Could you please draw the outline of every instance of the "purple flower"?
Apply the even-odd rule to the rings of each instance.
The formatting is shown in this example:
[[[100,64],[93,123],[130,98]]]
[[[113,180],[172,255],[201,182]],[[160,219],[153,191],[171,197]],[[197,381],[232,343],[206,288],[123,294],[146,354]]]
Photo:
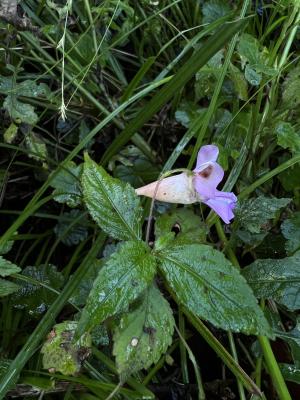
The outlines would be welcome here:
[[[237,199],[233,192],[224,192],[217,190],[217,186],[222,180],[224,176],[224,172],[221,166],[216,162],[219,152],[218,147],[214,145],[206,145],[199,150],[196,167],[194,170],[194,176],[193,181],[194,187],[200,198],[200,200],[214,210],[222,219],[227,224],[229,224],[231,219],[234,218],[233,210],[236,205]]]

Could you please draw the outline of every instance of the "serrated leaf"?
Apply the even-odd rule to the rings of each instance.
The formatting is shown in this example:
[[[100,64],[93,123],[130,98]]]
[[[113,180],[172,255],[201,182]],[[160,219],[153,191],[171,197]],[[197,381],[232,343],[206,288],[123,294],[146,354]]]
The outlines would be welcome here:
[[[67,246],[77,245],[78,244],[87,238],[88,234],[87,219],[85,214],[81,210],[75,209],[68,212],[62,214],[62,219],[58,221],[57,225],[54,227],[54,231],[57,236],[61,241],[63,243]],[[66,220],[67,219],[70,221],[66,222]]]
[[[160,251],[159,256],[162,271],[180,303],[185,305],[188,309],[201,318],[207,320],[217,327],[227,330],[249,334],[258,334],[272,336],[271,330],[251,290],[246,281],[236,268],[226,259],[222,253],[209,246],[196,244],[178,246]]]
[[[72,161],[67,163],[65,167],[60,170],[57,175],[53,178],[51,182],[51,186],[56,189],[53,192],[55,200],[60,203],[66,203],[70,207],[75,207],[81,204],[82,197],[80,183],[80,177],[82,172],[83,164],[77,165]]]
[[[156,264],[155,259],[150,253],[150,249],[145,243],[137,241],[131,241],[123,244],[109,259],[101,269],[95,281],[80,319],[78,326],[79,335],[85,331],[89,330],[109,317],[113,315],[126,310],[129,304],[141,294],[151,282],[156,271]]]
[[[85,203],[92,217],[106,233],[115,238],[120,240],[137,239],[141,237],[141,220],[142,214],[140,205],[140,201],[134,190],[130,185],[113,178],[100,166],[98,166],[86,153],[82,177],[82,185]]]
[[[21,269],[16,265],[5,259],[1,256],[0,257],[0,275],[1,277],[5,277],[21,271]]]
[[[165,353],[168,347],[172,342],[172,337],[174,329],[175,323],[170,305],[155,286],[152,286],[146,293],[142,303],[133,311],[127,314],[122,317],[114,335],[114,344],[113,353],[116,358],[117,368],[122,380],[123,379],[140,370],[149,368],[151,364],[158,362],[161,355]]]
[[[291,150],[293,152],[299,152],[300,150],[300,136],[298,132],[296,132],[291,123],[287,122],[282,122],[282,121],[277,124],[275,128],[275,132],[277,136],[277,144],[283,148],[285,149],[287,148]]]
[[[48,287],[55,289],[60,289],[64,282],[63,275],[58,271],[54,265],[43,265],[39,266],[28,266],[22,270],[22,275],[40,282],[47,287],[44,287],[30,282],[26,282],[19,280],[16,282],[20,283],[20,289],[13,295],[12,300],[13,305],[17,308],[26,310],[31,316],[38,317],[47,310],[48,306],[57,298],[57,294],[47,288]]]
[[[15,292],[19,289],[19,285],[18,285],[13,282],[0,278],[0,297],[6,296],[11,294]]]
[[[261,48],[259,41],[254,37],[247,33],[241,34],[237,49],[242,61],[242,66],[245,67],[245,77],[249,83],[255,86],[259,85],[261,81],[262,77],[262,73],[266,75],[271,76],[275,74],[276,70],[268,65],[269,59],[268,51],[265,47]]]
[[[177,243],[183,244],[184,243],[201,243],[205,242],[206,237],[207,233],[207,229],[199,216],[198,216],[190,209],[184,208],[180,208],[171,213],[166,213],[158,217],[155,223],[155,236],[156,240],[160,238],[165,235],[172,233]]]
[[[14,240],[8,240],[10,241],[6,241],[0,248],[0,254],[2,255],[7,253],[12,249],[14,242]],[[16,235],[17,235],[18,232],[15,232],[12,236],[12,238]]]
[[[42,347],[41,352],[43,355],[43,367],[53,373],[58,371],[65,375],[74,375],[78,374],[81,368],[83,361],[89,356],[91,348],[91,336],[87,333],[80,337],[78,341],[74,342],[74,334],[77,327],[77,322],[73,321],[67,321],[55,325],[49,334],[47,340]]]
[[[292,310],[300,309],[300,271],[299,267],[300,259],[300,250],[292,256],[281,259],[265,259],[257,260],[245,268],[243,270],[243,274],[246,279],[253,290],[256,297],[265,299],[270,298]]]
[[[292,200],[288,198],[270,198],[263,196],[258,197],[249,199],[244,201],[236,207],[235,212],[235,224],[239,226],[249,232],[257,234],[268,230],[268,226],[267,225],[270,220],[276,217],[276,213],[281,209],[287,206]]]
[[[283,235],[287,241],[285,245],[285,248],[288,254],[294,253],[294,252],[300,248],[300,212],[295,212],[291,218],[285,220],[281,225],[281,230]]]

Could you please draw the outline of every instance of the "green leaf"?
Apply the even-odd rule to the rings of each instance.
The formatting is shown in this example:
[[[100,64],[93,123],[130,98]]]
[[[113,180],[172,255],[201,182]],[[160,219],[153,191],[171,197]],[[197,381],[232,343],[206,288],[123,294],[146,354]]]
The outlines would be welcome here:
[[[246,33],[242,33],[240,37],[239,43],[237,49],[242,61],[242,64],[245,68],[245,77],[249,83],[255,86],[259,85],[261,81],[262,77],[262,73],[266,75],[271,76],[275,74],[276,70],[273,68],[268,66],[269,60],[268,50],[264,47],[260,49],[260,44],[258,40],[251,35]]]
[[[82,312],[81,318],[78,325],[78,334],[80,335],[85,331],[89,330],[109,317],[115,314],[125,311],[130,303],[138,297],[146,288],[151,282],[156,271],[156,265],[155,258],[150,254],[150,250],[148,246],[142,242],[132,241],[123,244],[109,259],[101,269],[95,281],[89,296],[85,307]]]
[[[162,89],[157,92],[152,98],[140,111],[134,118],[117,137],[103,156],[101,161],[103,165],[109,162],[112,156],[118,152],[143,125],[157,112],[175,95],[184,87],[187,83],[209,60],[216,52],[223,48],[225,43],[238,31],[243,28],[246,22],[245,20],[238,20],[229,24],[225,24],[222,28],[216,31],[185,63]]]
[[[53,192],[54,198],[57,202],[62,203],[66,203],[70,207],[75,207],[80,205],[82,197],[80,185],[80,177],[82,172],[83,164],[77,165],[71,160],[64,168],[60,170],[58,174],[51,180],[51,186],[56,189]]]
[[[113,353],[116,357],[117,368],[122,380],[130,375],[140,370],[149,368],[152,363],[156,363],[172,342],[172,337],[175,323],[170,305],[154,285],[147,290],[142,302],[136,309],[122,317],[120,323],[115,332]]]
[[[281,230],[283,235],[287,240],[286,245],[285,243],[285,248],[288,254],[289,254],[293,253],[300,248],[300,212],[295,212],[291,218],[285,220],[281,225]]]
[[[254,86],[258,86],[260,84],[262,77],[262,75],[258,73],[252,68],[248,65],[246,65],[245,70],[245,78],[250,84]]]
[[[288,381],[293,382],[299,385],[300,383],[300,368],[295,365],[289,364],[280,364],[280,368],[283,378]]]
[[[283,84],[283,92],[282,94],[283,106],[289,109],[292,109],[297,107],[300,103],[300,66],[294,68],[293,67],[287,76]]]
[[[31,132],[26,135],[25,139],[26,147],[31,151],[28,154],[29,157],[34,159],[38,161],[45,161],[48,155],[47,148],[45,143],[41,137],[32,132]]]
[[[288,198],[270,198],[263,196],[258,197],[249,199],[244,201],[236,207],[235,212],[235,224],[249,232],[254,233],[260,233],[269,229],[268,222],[276,217],[276,215],[280,209],[286,207],[292,200]]]
[[[10,125],[5,131],[3,135],[4,142],[9,144],[13,143],[17,136],[18,130],[18,126],[13,123],[10,124]]]
[[[49,334],[47,340],[42,347],[41,352],[43,355],[43,367],[52,373],[56,372],[60,372],[65,375],[75,375],[79,373],[83,362],[90,355],[92,342],[90,334],[87,333],[80,337],[79,341],[74,342],[74,334],[77,327],[77,322],[73,321],[67,321],[55,325]]]
[[[33,106],[29,104],[22,102],[17,98],[21,96],[33,98],[46,97],[50,97],[50,91],[48,86],[44,83],[38,84],[32,80],[26,80],[20,83],[16,83],[13,77],[6,77],[0,76],[0,92],[8,95],[7,96],[4,101],[3,106],[7,111],[12,119],[17,121],[26,123],[31,125],[35,125],[38,121],[38,117]]]
[[[0,253],[1,255],[4,254],[8,253],[12,248],[14,243],[14,240],[10,240],[6,242],[0,247]],[[17,235],[18,232],[16,231],[12,236],[12,238],[16,235]]]
[[[19,289],[19,285],[16,284],[10,281],[6,280],[0,278],[0,297],[6,296],[11,294],[15,292]]]
[[[113,178],[101,167],[91,160],[89,156],[85,153],[85,159],[82,177],[82,184],[84,199],[86,205],[92,217],[106,233],[115,238],[120,240],[137,239],[141,237],[141,223],[142,211],[140,205],[140,201],[134,190],[130,185]]]
[[[0,276],[3,277],[8,276],[21,271],[21,269],[16,265],[5,259],[1,256],[0,257]]]
[[[270,328],[251,290],[246,281],[235,267],[225,258],[223,254],[209,246],[196,244],[172,247],[159,253],[159,259],[163,273],[179,301],[200,318],[207,320],[217,327],[227,330],[249,334],[258,334],[272,336]]]
[[[235,90],[238,95],[239,99],[246,101],[248,100],[248,87],[246,79],[245,79],[243,74],[237,67],[230,63],[229,68],[230,78],[232,81],[234,85]]]
[[[299,317],[296,324],[296,325],[293,329],[287,332],[281,330],[277,332],[276,330],[276,336],[280,338],[288,343],[290,347],[294,362],[296,366],[300,367],[300,322]]]
[[[257,260],[245,268],[243,270],[243,274],[257,297],[266,299],[270,298],[292,310],[300,309],[300,292],[299,288],[300,280],[300,271],[299,267],[300,259],[300,250],[292,256],[281,259],[265,259]]]
[[[228,2],[221,0],[211,0],[203,3],[202,11],[203,13],[203,23],[211,23],[224,16],[230,12],[231,10],[230,6],[229,6]]]
[[[57,225],[54,227],[54,231],[58,238],[63,243],[67,246],[77,245],[78,244],[87,238],[88,234],[87,219],[85,214],[81,211],[77,209],[74,209],[69,212],[64,213],[61,215],[62,219],[58,221]],[[70,221],[66,222],[66,220],[67,219]]]
[[[177,243],[183,244],[184,243],[201,243],[205,242],[207,233],[207,229],[199,216],[198,216],[190,209],[184,208],[180,208],[171,213],[166,213],[158,217],[155,224],[155,236],[156,240],[168,234],[172,233]]]
[[[18,279],[18,283],[23,286],[13,295],[12,300],[13,305],[17,308],[26,310],[31,316],[38,317],[47,310],[47,309],[57,297],[57,294],[50,290],[52,289],[59,289],[63,286],[64,280],[63,275],[57,271],[56,267],[52,265],[43,265],[39,266],[29,266],[22,270],[22,275],[28,278],[28,281],[24,283],[21,279]],[[37,281],[42,282],[43,286],[33,283]],[[35,281],[31,281],[32,278]]]
[[[21,102],[14,96],[7,96],[3,103],[3,107],[9,114],[12,119],[18,122],[22,122],[26,123],[30,125],[34,125],[38,122],[38,117],[34,110],[34,108],[32,105]]]
[[[79,307],[84,306],[95,281],[99,272],[103,265],[103,263],[102,259],[100,260],[95,260],[90,268],[88,272],[80,282],[76,290],[70,299],[71,302]]]
[[[282,122],[282,121],[277,124],[275,128],[275,132],[277,136],[277,144],[283,148],[285,149],[287,148],[291,150],[293,152],[299,152],[300,150],[300,136],[298,132],[296,132],[291,123],[287,122]]]

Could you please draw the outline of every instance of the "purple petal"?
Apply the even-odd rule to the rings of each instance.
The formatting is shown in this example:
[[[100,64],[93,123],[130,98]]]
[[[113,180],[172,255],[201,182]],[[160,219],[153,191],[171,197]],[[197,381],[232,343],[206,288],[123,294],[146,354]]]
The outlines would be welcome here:
[[[213,145],[206,145],[201,147],[198,153],[196,167],[196,169],[200,168],[202,165],[203,164],[210,162],[215,162],[217,159],[219,154],[219,150],[217,146]]]
[[[233,193],[229,192],[224,192],[216,191],[216,197],[213,199],[208,199],[210,200],[203,202],[206,204],[214,210],[222,219],[226,224],[229,224],[231,219],[234,218],[233,210],[236,204],[237,199],[235,195]]]
[[[201,168],[194,170],[195,176],[193,181],[195,189],[198,193],[201,199],[204,200],[215,197],[216,188],[222,180],[224,176],[224,172],[222,168],[219,164],[213,162],[206,164],[202,165]]]

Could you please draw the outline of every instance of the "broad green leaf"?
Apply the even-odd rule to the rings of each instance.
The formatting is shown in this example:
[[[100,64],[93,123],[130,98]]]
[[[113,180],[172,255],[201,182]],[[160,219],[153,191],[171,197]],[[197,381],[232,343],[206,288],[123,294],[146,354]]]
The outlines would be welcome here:
[[[64,280],[63,275],[58,271],[54,265],[43,265],[39,266],[28,266],[22,270],[22,274],[29,279],[26,283],[20,279],[16,282],[20,284],[20,289],[13,295],[12,300],[13,305],[17,308],[26,310],[32,317],[38,317],[47,310],[47,309],[57,297],[57,294],[50,289],[59,289],[63,286]],[[30,279],[40,282],[43,286],[30,282]]]
[[[109,317],[115,314],[125,311],[130,303],[138,297],[146,288],[151,282],[156,271],[156,264],[155,259],[150,253],[150,248],[140,241],[132,241],[125,243],[112,255],[99,272],[89,296],[85,307],[82,312],[81,318],[78,325],[78,334],[80,335],[85,331],[89,330]]]
[[[291,123],[282,121],[277,124],[275,128],[275,132],[277,136],[277,144],[283,148],[285,149],[287,148],[291,150],[293,152],[299,152],[300,150],[300,136],[299,132],[296,132]]]
[[[21,269],[16,265],[5,259],[1,256],[0,257],[0,275],[1,277],[5,277],[21,271]]]
[[[235,224],[247,231],[254,233],[260,233],[268,230],[268,223],[270,220],[275,218],[279,210],[287,206],[292,200],[288,198],[270,198],[263,196],[259,196],[259,197],[246,200],[241,203],[237,207],[235,211]]]
[[[77,165],[72,161],[70,161],[65,168],[61,169],[57,175],[53,178],[51,182],[51,186],[56,189],[53,192],[55,200],[60,203],[66,203],[70,207],[75,207],[81,204],[82,197],[80,185],[80,178],[82,171],[82,164]]]
[[[43,355],[43,367],[52,373],[56,372],[60,372],[65,375],[75,375],[79,373],[83,362],[90,355],[92,342],[91,341],[91,337],[89,333],[85,333],[78,341],[74,342],[74,334],[77,327],[77,322],[73,321],[65,321],[65,322],[55,325],[49,334],[47,340],[42,347],[41,352]]]
[[[293,382],[299,385],[300,383],[300,369],[298,366],[291,364],[279,364],[280,366],[280,368],[283,378],[288,381]]]
[[[158,253],[161,268],[178,301],[199,317],[207,320],[217,327],[227,330],[249,334],[258,334],[272,336],[271,330],[251,290],[246,281],[236,268],[226,259],[222,253],[209,246],[196,244],[171,247]]]
[[[203,15],[203,23],[211,23],[227,14],[232,10],[229,5],[227,1],[221,0],[211,0],[203,3],[202,11]]]
[[[25,140],[26,146],[29,150],[28,156],[38,161],[45,161],[48,156],[48,154],[46,144],[41,137],[32,132],[31,132],[26,135]]]
[[[6,296],[11,294],[17,291],[17,290],[21,287],[13,282],[0,278],[0,297]]]
[[[38,121],[38,117],[34,110],[33,106],[29,104],[21,102],[14,96],[7,96],[3,103],[3,108],[8,112],[10,116],[14,121],[27,123],[27,124],[31,125],[35,125]]]
[[[251,35],[247,33],[243,33],[240,37],[239,43],[237,49],[242,61],[242,66],[245,67],[245,77],[250,84],[256,86],[260,84],[262,78],[262,74],[266,75],[271,76],[275,74],[276,70],[268,65],[269,61],[269,57],[268,52],[266,48],[261,48],[258,40]]]
[[[266,299],[270,298],[292,310],[300,309],[300,270],[299,266],[300,260],[300,250],[292,256],[281,259],[265,259],[257,260],[245,268],[243,270],[243,274],[257,297]]]
[[[61,214],[62,219],[59,220],[57,224],[54,228],[54,231],[58,238],[63,243],[67,246],[77,245],[78,244],[87,238],[88,234],[87,219],[85,214],[81,211],[77,209],[74,209],[68,212]],[[68,221],[65,220],[68,219]]]
[[[141,237],[141,223],[142,211],[140,205],[140,201],[134,190],[130,185],[113,178],[101,167],[91,160],[89,156],[85,153],[85,159],[82,177],[82,184],[84,199],[86,205],[92,217],[106,233],[115,238],[120,240],[137,239]]]
[[[288,343],[290,347],[293,359],[296,366],[300,367],[300,322],[299,317],[296,324],[296,325],[293,329],[287,332],[282,330],[281,330],[277,332],[276,330],[276,336],[282,339]]]
[[[282,98],[284,107],[291,109],[296,108],[300,103],[300,66],[295,67],[297,68],[292,68],[288,75],[287,76],[283,84],[283,89]]]
[[[176,240],[176,242],[181,244],[186,243],[201,243],[205,242],[206,237],[207,233],[207,229],[199,216],[196,215],[191,209],[183,208],[178,208],[172,213],[166,213],[158,217],[155,223],[155,236],[156,240],[162,237],[171,233]]]
[[[50,97],[50,91],[47,85],[43,83],[39,84],[32,80],[26,80],[20,83],[16,83],[13,77],[6,77],[0,76],[0,92],[8,95],[7,96],[4,101],[3,106],[7,111],[12,119],[17,121],[26,123],[31,125],[35,125],[38,121],[38,117],[33,106],[24,102],[19,100],[20,96],[33,98],[46,97]]]
[[[287,240],[286,245],[285,243],[285,248],[288,254],[289,254],[293,253],[300,248],[300,212],[295,212],[292,217],[285,220],[281,225],[281,230],[283,235]]]
[[[149,368],[152,363],[156,363],[172,342],[172,337],[175,323],[170,305],[154,285],[146,291],[143,302],[134,310],[126,314],[122,317],[114,335],[114,345],[113,352],[116,358],[117,368],[122,380],[123,379],[140,370]]]

